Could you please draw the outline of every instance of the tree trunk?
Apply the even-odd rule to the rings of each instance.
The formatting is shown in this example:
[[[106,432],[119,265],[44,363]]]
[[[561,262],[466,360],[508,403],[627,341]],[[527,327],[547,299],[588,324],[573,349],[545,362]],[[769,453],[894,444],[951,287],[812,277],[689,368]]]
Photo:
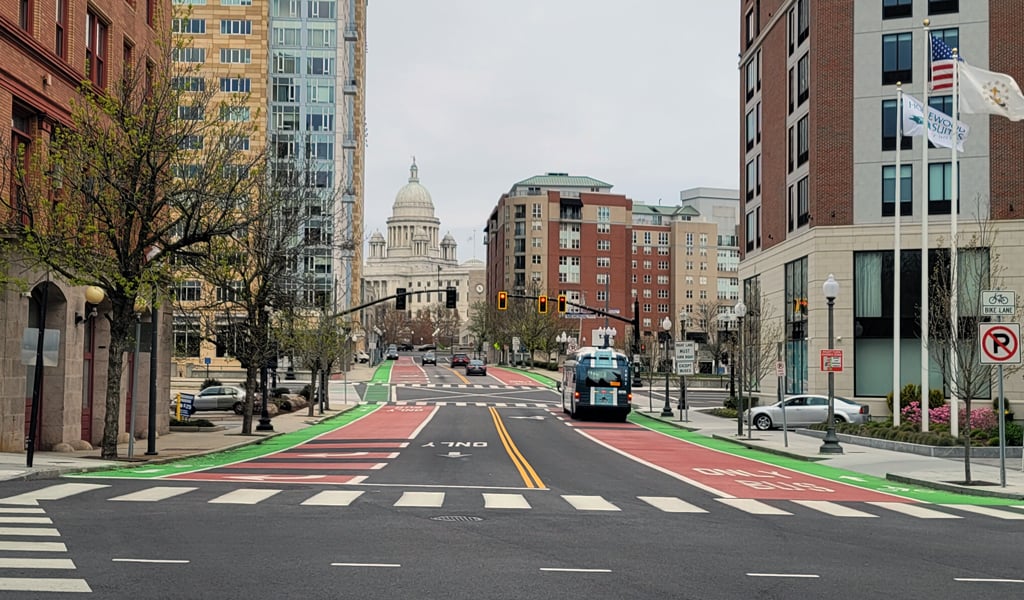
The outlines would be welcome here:
[[[969,485],[972,481],[970,457],[971,459],[971,403],[969,398],[964,401],[965,409],[965,416],[962,433],[964,436],[964,446],[965,450],[964,457],[965,483]]]
[[[105,404],[104,426],[101,444],[101,458],[114,461],[118,456],[117,442],[120,426],[121,387],[124,364],[124,356],[131,346],[133,340],[134,320],[132,301],[120,299],[117,303],[112,297],[112,310],[109,316],[110,328],[110,338],[107,377],[107,388]]]
[[[252,427],[253,417],[256,412],[256,393],[258,372],[256,368],[251,366],[247,366],[245,388],[246,399],[244,403],[243,416],[243,421],[241,433],[249,436],[252,432]]]

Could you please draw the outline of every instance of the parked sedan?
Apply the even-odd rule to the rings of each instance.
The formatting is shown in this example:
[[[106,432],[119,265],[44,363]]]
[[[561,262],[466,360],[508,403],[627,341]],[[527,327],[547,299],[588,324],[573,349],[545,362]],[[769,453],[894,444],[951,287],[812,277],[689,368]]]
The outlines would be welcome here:
[[[238,414],[244,413],[245,390],[240,387],[232,386],[212,386],[204,389],[193,397],[193,412],[202,411],[231,410]]]
[[[828,411],[828,396],[817,394],[791,395],[784,400],[786,422],[787,426],[803,426],[826,422]],[[835,422],[863,423],[869,421],[869,406],[838,396],[834,396],[834,416]],[[760,431],[783,426],[782,404],[778,402],[767,406],[760,406],[744,412],[744,418],[749,413],[752,424]]]
[[[487,371],[485,363],[481,360],[473,359],[466,366],[466,375],[478,374],[486,376],[486,371]]]
[[[369,362],[370,358],[369,354],[363,351],[360,351],[355,354],[355,359],[358,363],[365,364]]]

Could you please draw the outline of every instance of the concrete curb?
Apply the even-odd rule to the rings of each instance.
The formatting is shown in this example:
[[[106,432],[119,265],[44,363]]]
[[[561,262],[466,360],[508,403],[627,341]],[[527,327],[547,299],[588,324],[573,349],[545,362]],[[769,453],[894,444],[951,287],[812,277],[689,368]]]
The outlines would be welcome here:
[[[949,483],[931,481],[927,481],[903,475],[887,473],[885,478],[891,481],[965,495],[974,496],[980,496],[1018,500],[1024,500],[1024,494],[991,490],[978,485],[966,486]],[[997,483],[995,487],[999,487]]]

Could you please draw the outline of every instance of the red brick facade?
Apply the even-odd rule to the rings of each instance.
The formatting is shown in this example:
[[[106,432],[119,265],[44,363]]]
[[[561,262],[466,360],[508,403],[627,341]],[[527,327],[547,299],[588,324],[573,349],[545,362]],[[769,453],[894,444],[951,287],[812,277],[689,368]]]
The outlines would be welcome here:
[[[989,117],[991,128],[991,152],[990,175],[991,211],[993,219],[1024,219],[1024,122],[1013,122],[1001,117]],[[1024,12],[1024,0],[990,0],[989,70],[1010,75],[1020,84],[1024,83],[1024,45],[1018,42],[1020,35],[1020,17]]]

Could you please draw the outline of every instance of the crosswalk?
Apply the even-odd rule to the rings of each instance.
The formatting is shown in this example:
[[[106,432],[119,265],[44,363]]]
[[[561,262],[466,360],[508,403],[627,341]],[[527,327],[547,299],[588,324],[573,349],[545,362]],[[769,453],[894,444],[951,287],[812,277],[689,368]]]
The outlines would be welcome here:
[[[52,522],[43,508],[31,506],[13,506],[0,504],[0,592],[93,592],[85,579],[54,576],[77,568],[73,561],[65,556],[68,550],[65,544],[53,539],[61,537],[59,531],[52,526]],[[41,575],[37,577],[23,576],[28,573]],[[8,572],[20,576],[7,576]]]
[[[1024,505],[984,506],[965,504],[933,504],[895,501],[883,502],[842,502],[799,500],[778,500],[766,501],[742,498],[712,498],[701,506],[673,496],[630,496],[610,499],[600,495],[560,494],[537,491],[527,494],[501,490],[478,491],[465,489],[450,491],[403,490],[397,487],[376,488],[370,493],[363,489],[309,491],[300,502],[294,490],[270,488],[238,488],[227,491],[188,486],[154,485],[137,490],[110,495],[104,500],[121,503],[155,503],[180,499],[215,505],[250,505],[279,502],[305,507],[351,507],[364,503],[376,505],[385,504],[402,509],[502,510],[521,511],[536,509],[573,511],[582,513],[633,514],[643,510],[683,515],[711,514],[720,508],[765,517],[785,517],[813,513],[839,518],[869,519],[895,515],[920,519],[960,519],[969,514],[1007,521],[1024,520]],[[38,538],[51,538],[59,535],[55,529],[48,527],[49,521],[37,506],[39,500],[57,500],[102,490],[111,486],[80,484],[60,484],[0,499],[0,540],[7,536]],[[0,541],[0,550],[19,549]]]

